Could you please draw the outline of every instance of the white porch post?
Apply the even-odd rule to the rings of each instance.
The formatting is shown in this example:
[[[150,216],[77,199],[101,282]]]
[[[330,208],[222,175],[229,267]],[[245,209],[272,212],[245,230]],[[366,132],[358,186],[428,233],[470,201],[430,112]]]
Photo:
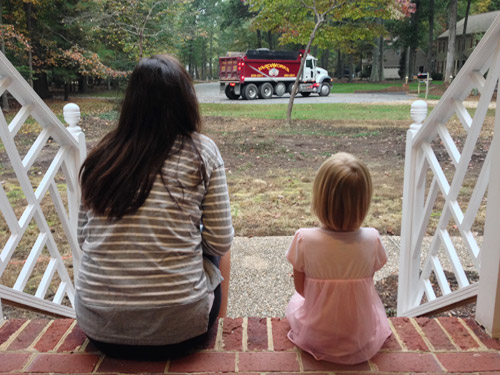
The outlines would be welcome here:
[[[78,149],[73,154],[73,164],[67,168],[71,169],[72,184],[68,183],[68,195],[69,221],[73,235],[77,238],[78,215],[81,196],[78,177],[80,167],[86,156],[86,148],[85,135],[80,127],[77,125],[80,120],[80,109],[78,105],[74,103],[69,103],[64,106],[63,111],[64,120],[68,123],[68,130],[78,143]],[[75,281],[79,272],[80,258],[80,248],[76,249],[73,249],[73,262]]]
[[[418,281],[419,270],[414,267],[415,264],[419,265],[420,262],[412,260],[412,250],[411,246],[413,229],[414,211],[416,207],[418,196],[416,189],[416,155],[413,151],[413,139],[415,135],[421,127],[427,115],[427,105],[425,101],[418,100],[411,104],[411,116],[414,122],[407,132],[404,175],[403,202],[401,238],[400,261],[397,312],[398,316],[411,307],[412,296],[408,291],[414,292]]]
[[[486,218],[483,243],[481,249],[480,282],[477,301],[476,315],[476,319],[486,330],[491,335],[495,338],[500,338],[500,232],[499,228],[500,218],[500,175],[496,169],[500,164],[500,97],[497,96],[497,102],[494,135],[489,151],[492,155],[490,178],[488,187],[487,200]]]

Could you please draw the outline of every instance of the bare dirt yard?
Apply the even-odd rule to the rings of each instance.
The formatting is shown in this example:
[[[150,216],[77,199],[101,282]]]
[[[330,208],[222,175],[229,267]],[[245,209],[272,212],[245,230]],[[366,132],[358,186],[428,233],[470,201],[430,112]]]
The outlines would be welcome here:
[[[232,208],[233,222],[237,236],[265,236],[292,235],[297,228],[318,225],[317,221],[310,212],[311,189],[316,170],[324,160],[334,153],[343,151],[355,154],[367,163],[371,171],[374,183],[374,194],[371,208],[365,224],[377,228],[382,235],[400,235],[406,134],[411,120],[391,121],[369,120],[362,123],[349,120],[326,121],[308,120],[297,121],[289,127],[284,120],[255,119],[226,117],[204,117],[204,132],[217,143],[225,163]],[[83,113],[88,109],[80,124],[86,135],[88,148],[93,147],[103,135],[113,128],[116,117],[108,116],[109,108],[98,110],[94,101],[81,99],[79,103]],[[490,116],[481,135],[470,164],[467,177],[472,183],[479,173],[491,140],[494,119]],[[394,311],[397,286],[397,278],[382,280],[378,287],[386,305]],[[437,156],[447,174],[454,171],[443,145],[437,139],[435,143]],[[465,133],[459,121],[452,118],[450,129],[460,149],[465,141]],[[15,137],[19,148],[27,147],[35,137],[36,128],[28,129]],[[3,151],[0,155],[3,183],[13,181],[15,177],[8,167],[9,161]],[[482,235],[483,218],[476,220],[474,231]],[[4,220],[1,224],[5,244],[8,228]],[[6,315],[17,316],[16,310],[6,310]],[[463,313],[469,316],[473,311],[469,309]],[[48,156],[46,164],[51,160]]]

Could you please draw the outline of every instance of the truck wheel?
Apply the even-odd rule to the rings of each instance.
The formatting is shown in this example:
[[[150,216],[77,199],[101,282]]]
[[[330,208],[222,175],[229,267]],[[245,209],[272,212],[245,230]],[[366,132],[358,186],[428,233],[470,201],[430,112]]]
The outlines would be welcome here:
[[[301,95],[304,97],[309,97],[311,93],[312,92],[301,92]]]
[[[225,94],[228,99],[233,100],[237,100],[239,97],[239,95],[236,95],[234,92],[234,88],[228,85],[227,85],[225,89]]]
[[[286,86],[285,83],[281,82],[279,82],[275,85],[274,90],[274,94],[280,97],[285,94],[286,90]]]
[[[319,94],[321,96],[328,96],[330,93],[331,89],[329,84],[327,83],[322,83],[320,87]]]
[[[272,97],[273,93],[273,88],[271,84],[267,82],[263,83],[259,86],[259,97],[263,99],[268,99]]]
[[[248,100],[253,100],[257,98],[258,94],[258,89],[256,85],[252,83],[251,83],[244,86],[242,94],[243,99]]]
[[[290,82],[287,87],[287,92],[291,94],[289,95],[291,95],[293,88],[294,82]]]

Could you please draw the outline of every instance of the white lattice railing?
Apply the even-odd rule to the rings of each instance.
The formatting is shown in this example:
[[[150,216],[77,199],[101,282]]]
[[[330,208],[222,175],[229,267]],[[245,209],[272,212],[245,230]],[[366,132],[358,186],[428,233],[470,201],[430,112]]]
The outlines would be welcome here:
[[[76,126],[81,115],[77,104],[67,104],[64,109],[64,118],[71,125],[67,129],[21,76],[4,55],[0,53],[0,95],[7,92],[12,99],[11,106],[18,110],[14,117],[0,113],[0,169],[1,179],[0,188],[1,226],[0,239],[1,243],[0,262],[0,318],[2,314],[2,301],[21,305],[59,315],[73,317],[74,284],[70,270],[77,274],[80,255],[76,234],[79,197],[79,191],[77,175],[80,163],[86,155],[85,138],[80,128]]]
[[[497,140],[500,135],[500,116],[494,100],[500,74],[500,16],[492,25],[437,105],[426,119],[427,109],[425,102],[419,101],[412,106],[412,115],[414,122],[407,134],[400,265],[398,300],[398,315],[414,316],[424,314],[475,297],[481,289],[485,272],[484,264],[493,260],[492,254],[500,252],[499,224],[500,218],[499,189],[492,189],[490,177],[498,172],[491,173],[500,163],[500,148]],[[474,110],[467,108],[464,102],[472,92],[477,92],[479,100]],[[497,260],[495,272],[490,270],[491,277],[498,281],[499,265]],[[495,111],[494,121],[487,115],[489,111]],[[476,282],[475,273],[479,274],[481,282]],[[493,301],[495,294],[486,297]],[[478,314],[481,306],[478,302]]]

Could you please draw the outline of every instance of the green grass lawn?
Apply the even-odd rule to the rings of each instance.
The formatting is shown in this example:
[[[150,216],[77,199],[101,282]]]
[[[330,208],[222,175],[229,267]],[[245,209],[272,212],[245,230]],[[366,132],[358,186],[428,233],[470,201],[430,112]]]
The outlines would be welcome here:
[[[292,119],[336,120],[406,120],[410,121],[410,105],[381,105],[332,103],[330,104],[294,104]],[[274,119],[286,119],[287,104],[254,105],[242,104],[201,104],[202,116],[240,117]]]
[[[332,93],[354,93],[357,91],[381,91],[389,87],[401,87],[405,81],[399,80],[384,82],[383,83],[361,82],[333,82]],[[410,82],[410,91],[417,91],[418,87],[418,82]],[[443,85],[443,81],[432,81],[430,85]],[[424,91],[425,94],[425,84],[421,84],[421,92]]]

